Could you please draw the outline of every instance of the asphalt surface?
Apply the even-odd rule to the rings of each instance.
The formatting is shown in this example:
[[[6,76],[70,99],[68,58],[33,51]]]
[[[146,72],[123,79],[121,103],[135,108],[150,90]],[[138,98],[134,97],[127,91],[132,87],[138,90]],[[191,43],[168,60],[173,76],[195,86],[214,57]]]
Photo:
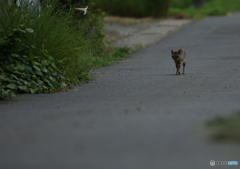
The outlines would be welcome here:
[[[209,160],[222,161],[240,161],[240,147],[232,144],[218,144],[208,140],[208,131],[204,126],[205,121],[219,115],[229,115],[240,110],[240,21],[240,13],[230,16],[205,18],[182,29],[177,33],[170,36],[155,44],[134,53],[127,59],[112,66],[94,70],[95,80],[77,87],[74,91],[52,94],[20,95],[11,102],[0,101],[0,169],[6,169],[131,169],[173,169],[177,168],[192,169],[204,169],[211,168]],[[187,54],[186,75],[175,76],[175,69],[170,50],[177,50],[184,47]],[[239,166],[214,166],[218,168],[239,168]]]

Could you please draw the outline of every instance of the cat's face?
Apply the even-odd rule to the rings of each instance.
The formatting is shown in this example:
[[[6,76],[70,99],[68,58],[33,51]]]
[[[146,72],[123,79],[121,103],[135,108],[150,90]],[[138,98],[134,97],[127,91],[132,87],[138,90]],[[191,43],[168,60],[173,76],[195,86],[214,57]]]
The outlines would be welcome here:
[[[174,60],[179,59],[180,59],[180,52],[179,51],[175,52],[171,50],[172,56],[172,57]]]

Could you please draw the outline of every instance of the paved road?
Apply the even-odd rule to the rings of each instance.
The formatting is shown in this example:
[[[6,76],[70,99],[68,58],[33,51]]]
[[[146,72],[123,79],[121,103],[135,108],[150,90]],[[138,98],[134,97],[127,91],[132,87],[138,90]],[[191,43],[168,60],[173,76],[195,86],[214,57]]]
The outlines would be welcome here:
[[[31,95],[21,95],[11,102],[0,102],[0,168],[5,169],[128,169],[173,169],[178,168],[193,169],[203,169],[212,168],[209,164],[210,160],[236,160],[240,161],[239,146],[228,144],[218,144],[210,142],[207,138],[208,132],[203,125],[204,121],[218,115],[228,115],[240,110],[240,31],[240,13],[228,17],[214,17],[201,20],[187,27],[155,44],[137,52],[131,55],[129,59],[122,61],[116,65],[95,70],[96,79],[88,84],[83,84],[74,91],[53,94]],[[185,48],[187,55],[186,75],[176,76],[173,62],[170,56],[170,50],[176,50],[180,48]],[[223,166],[220,168],[239,168],[239,166]]]

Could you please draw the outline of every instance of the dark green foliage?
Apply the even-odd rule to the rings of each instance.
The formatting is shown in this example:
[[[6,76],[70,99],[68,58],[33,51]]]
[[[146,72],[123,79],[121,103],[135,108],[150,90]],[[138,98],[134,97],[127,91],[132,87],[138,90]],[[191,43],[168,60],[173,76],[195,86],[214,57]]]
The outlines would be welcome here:
[[[104,49],[103,40],[103,34],[100,32],[103,26],[102,21],[104,15],[103,11],[89,10],[88,15],[83,16],[82,11],[77,11],[73,8],[66,10],[61,10],[52,3],[52,6],[43,8],[41,13],[34,11],[30,11],[27,5],[17,8],[16,6],[6,7],[0,6],[0,99],[8,100],[13,98],[16,93],[28,93],[51,92],[55,91],[63,87],[67,84],[76,83],[87,78],[90,70],[95,67],[92,61],[92,58],[98,57],[98,53]],[[90,10],[93,4],[89,3]]]
[[[78,24],[85,28],[87,28],[86,31],[85,36],[86,34],[86,38],[88,38],[94,47],[96,51],[100,51],[104,49],[104,46],[103,39],[105,35],[102,32],[103,26],[104,28],[103,20],[106,14],[100,10],[99,10],[95,8],[95,4],[89,0],[88,14],[82,17],[85,17],[82,19],[78,18],[79,21],[81,22]]]
[[[29,11],[27,6],[22,6],[20,9],[15,6],[5,7],[0,6],[0,99],[9,100],[13,98],[16,93],[28,93],[53,92],[67,85],[90,79],[90,71],[94,68],[111,64],[113,60],[120,59],[128,54],[130,50],[116,49],[105,49],[102,32],[104,12],[94,8],[94,4],[89,0],[88,7],[88,14],[84,16],[82,11],[76,11],[73,6],[69,8],[53,5],[50,7],[45,6],[40,13],[36,11]]]
[[[170,4],[171,8],[185,9],[191,7],[193,4],[193,0],[171,0],[171,4],[170,2],[171,6]]]
[[[169,4],[170,6],[170,0],[110,0],[112,1],[106,0],[95,0],[96,6],[97,7],[107,12],[108,14],[113,15],[121,16],[134,17],[150,17],[148,16],[157,17],[163,17],[167,15]]]
[[[54,91],[59,88],[66,85],[61,81],[62,77],[58,75],[59,72],[56,67],[54,59],[49,55],[45,49],[41,50],[42,56],[35,56],[33,51],[37,49],[34,44],[29,44],[26,40],[28,34],[34,33],[34,30],[27,28],[22,27],[14,29],[12,33],[5,37],[0,41],[0,98],[7,100],[12,99],[15,95],[15,93],[26,93],[50,92]]]

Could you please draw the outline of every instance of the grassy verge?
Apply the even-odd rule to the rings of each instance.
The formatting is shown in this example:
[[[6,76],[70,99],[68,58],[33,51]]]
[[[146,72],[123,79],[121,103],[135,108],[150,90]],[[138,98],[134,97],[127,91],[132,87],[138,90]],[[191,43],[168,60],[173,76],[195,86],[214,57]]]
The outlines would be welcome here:
[[[88,55],[87,55],[84,57],[78,57],[77,55],[78,59],[77,60],[73,60],[72,63],[69,64],[72,66],[67,68],[69,72],[73,73],[71,74],[68,75],[71,76],[75,77],[77,73],[79,76],[79,80],[74,83],[76,83],[80,81],[87,81],[91,79],[92,79],[91,72],[93,69],[106,66],[109,66],[115,63],[115,61],[124,59],[126,57],[133,51],[128,48],[113,48],[109,47],[111,48],[106,48],[103,52],[95,54],[91,52],[91,50],[88,51]]]
[[[176,3],[174,4],[176,5],[171,6],[169,10],[169,16],[174,16],[179,14],[183,14],[197,19],[200,18],[208,16],[224,15],[228,13],[240,11],[240,1],[238,0],[207,0],[207,1],[204,5],[199,8],[195,9],[193,5],[188,2],[190,0],[185,0],[183,1],[187,1],[185,7],[183,5]],[[174,0],[172,1],[176,1],[178,0]]]
[[[215,141],[222,142],[231,142],[235,143],[240,144],[240,112],[237,113],[228,117],[218,117],[214,119],[207,121],[206,126],[212,129],[212,133],[210,136],[211,139]]]

